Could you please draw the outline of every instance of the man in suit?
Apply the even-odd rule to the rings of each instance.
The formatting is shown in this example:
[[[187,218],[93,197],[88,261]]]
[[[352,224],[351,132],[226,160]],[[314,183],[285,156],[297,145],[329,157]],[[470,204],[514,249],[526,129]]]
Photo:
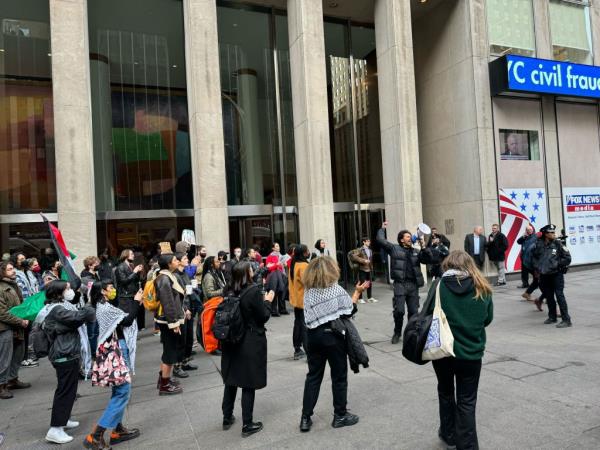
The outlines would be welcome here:
[[[479,269],[483,269],[483,266],[485,259],[486,237],[483,234],[483,227],[479,226],[476,226],[473,233],[466,235],[464,243],[464,249],[474,260]]]

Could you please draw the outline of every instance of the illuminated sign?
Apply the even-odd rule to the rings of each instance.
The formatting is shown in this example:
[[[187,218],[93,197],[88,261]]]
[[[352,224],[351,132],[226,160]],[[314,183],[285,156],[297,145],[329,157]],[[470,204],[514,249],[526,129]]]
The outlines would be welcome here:
[[[490,81],[493,96],[504,92],[523,92],[576,97],[600,98],[600,67],[512,55],[506,55],[490,63]]]

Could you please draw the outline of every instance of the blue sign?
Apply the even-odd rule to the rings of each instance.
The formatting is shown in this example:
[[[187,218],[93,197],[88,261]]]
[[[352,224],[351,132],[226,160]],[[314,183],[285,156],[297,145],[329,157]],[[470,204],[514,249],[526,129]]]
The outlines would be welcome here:
[[[506,55],[490,63],[490,79],[493,94],[510,91],[514,91],[577,97],[600,98],[600,67],[512,55]]]

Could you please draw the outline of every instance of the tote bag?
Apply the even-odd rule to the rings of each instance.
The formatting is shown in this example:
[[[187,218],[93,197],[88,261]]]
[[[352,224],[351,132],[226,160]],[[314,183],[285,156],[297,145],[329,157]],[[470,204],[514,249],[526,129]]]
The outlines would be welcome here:
[[[428,332],[427,339],[422,356],[422,360],[436,360],[455,355],[453,350],[454,338],[449,325],[445,314],[441,307],[440,288],[441,282],[437,285],[435,297],[435,305],[431,325]]]
[[[126,383],[131,383],[131,378],[130,373],[118,343],[116,333],[113,333],[112,337],[98,346],[96,357],[92,370],[92,385],[104,387],[120,386]]]

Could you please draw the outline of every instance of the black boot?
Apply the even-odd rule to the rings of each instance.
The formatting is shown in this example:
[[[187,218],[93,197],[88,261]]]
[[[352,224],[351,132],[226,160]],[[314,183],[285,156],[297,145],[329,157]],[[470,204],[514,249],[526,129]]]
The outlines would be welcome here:
[[[300,428],[299,426],[301,432],[306,432],[310,431],[311,428],[313,423],[311,417],[306,415],[302,415],[300,424]]]
[[[235,417],[232,413],[230,416],[226,417],[224,415],[223,420],[223,430],[229,430],[231,427],[235,422]]]
[[[337,428],[354,425],[359,422],[359,417],[348,412],[343,415],[334,415],[334,418],[332,422],[332,427]]]
[[[247,437],[260,431],[264,428],[262,422],[250,422],[250,423],[243,425],[242,432],[242,437]]]
[[[136,428],[129,429],[123,426],[120,422],[110,435],[110,441],[111,445],[130,440],[134,439],[140,436],[140,430]]]

